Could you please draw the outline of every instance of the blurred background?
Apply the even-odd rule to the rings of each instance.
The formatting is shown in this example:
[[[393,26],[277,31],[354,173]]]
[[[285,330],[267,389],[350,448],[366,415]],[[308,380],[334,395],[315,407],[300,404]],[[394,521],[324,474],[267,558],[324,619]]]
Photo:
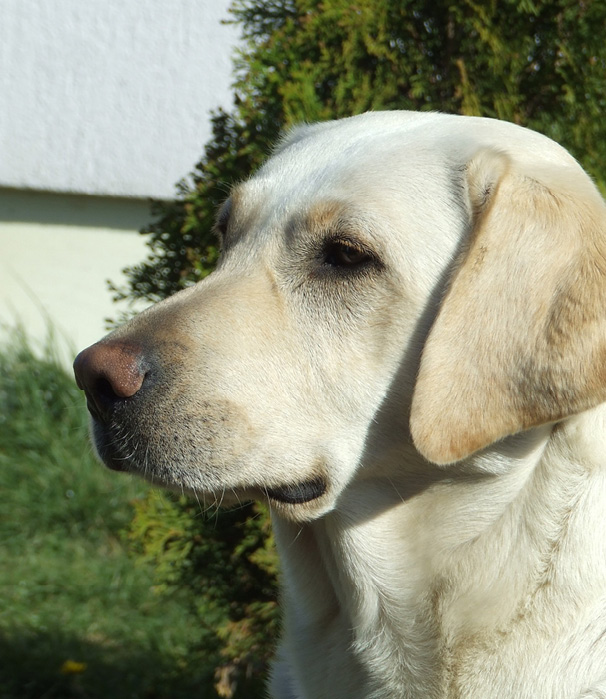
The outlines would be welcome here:
[[[75,351],[102,337],[108,325],[210,274],[219,254],[212,230],[215,212],[233,182],[245,178],[265,160],[281,130],[299,122],[345,117],[371,109],[435,110],[503,119],[536,129],[566,146],[606,193],[606,3],[598,0],[195,0],[0,0],[0,695],[2,699],[260,697],[280,623],[277,595],[279,572],[265,506],[253,503],[232,511],[207,511],[196,501],[171,496],[104,469],[95,461],[88,439],[85,407],[68,369]]]

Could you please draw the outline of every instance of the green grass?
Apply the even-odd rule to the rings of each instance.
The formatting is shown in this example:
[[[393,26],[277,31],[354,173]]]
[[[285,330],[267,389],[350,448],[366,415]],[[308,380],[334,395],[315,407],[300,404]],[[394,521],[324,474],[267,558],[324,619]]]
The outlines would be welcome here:
[[[173,699],[216,696],[215,692],[202,689],[210,685],[208,669],[189,661],[189,649],[197,643],[198,629],[189,619],[189,604],[185,598],[161,596],[154,591],[152,570],[134,560],[127,550],[122,533],[132,517],[131,501],[146,494],[145,484],[106,470],[94,459],[88,438],[84,401],[71,378],[47,350],[45,359],[35,357],[22,333],[16,330],[10,346],[0,347],[0,698],[5,699]]]

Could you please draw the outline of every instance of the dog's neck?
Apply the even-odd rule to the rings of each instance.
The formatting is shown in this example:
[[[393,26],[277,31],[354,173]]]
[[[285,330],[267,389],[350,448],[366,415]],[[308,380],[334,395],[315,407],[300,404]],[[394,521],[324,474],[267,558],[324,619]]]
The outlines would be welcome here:
[[[603,420],[602,410],[572,419],[566,424],[527,432],[516,444],[501,443],[488,457],[479,455],[463,465],[438,469],[412,455],[386,478],[384,464],[369,467],[341,498],[335,511],[305,526],[276,521],[276,535],[291,598],[286,601],[286,648],[294,646],[304,676],[306,663],[327,667],[318,677],[333,677],[338,694],[314,687],[304,696],[445,697],[482,654],[482,645],[504,643],[508,634],[521,633],[523,625],[561,625],[557,609],[564,596],[569,600],[566,609],[601,599],[606,570],[606,555],[595,561],[595,526],[603,530],[606,475],[600,465],[588,462],[597,449],[583,447],[592,436],[591,420]],[[364,658],[365,666],[351,664],[341,670],[330,665],[332,657]],[[579,551],[579,547],[588,549],[586,558]],[[344,652],[330,652],[338,644]]]

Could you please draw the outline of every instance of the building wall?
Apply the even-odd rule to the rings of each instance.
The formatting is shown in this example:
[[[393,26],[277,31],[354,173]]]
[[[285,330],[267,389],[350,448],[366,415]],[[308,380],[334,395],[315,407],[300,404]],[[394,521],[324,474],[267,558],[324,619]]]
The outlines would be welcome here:
[[[113,305],[106,281],[123,282],[122,268],[143,261],[147,251],[138,230],[150,221],[149,198],[170,199],[175,195],[175,183],[191,172],[211,134],[210,110],[231,106],[231,56],[238,37],[235,29],[220,22],[228,17],[229,0],[27,0],[0,0],[0,273],[0,333],[6,335],[17,318],[38,342],[44,338],[49,319],[73,347],[80,349],[105,333],[105,317],[116,317],[120,310]]]
[[[209,111],[231,103],[231,56],[236,37],[234,26],[221,23],[228,15],[228,0],[0,0],[0,186],[118,196],[172,198],[175,183],[192,169],[210,135]]]
[[[141,262],[145,257],[147,249],[143,237],[137,234],[137,229],[149,219],[149,204],[140,200],[7,190],[0,190],[0,321],[4,326],[0,333],[9,339],[16,325],[22,325],[39,348],[44,342],[51,324],[56,335],[61,355],[67,365],[71,363],[74,351],[94,342],[106,333],[107,318],[116,319],[122,311],[131,310],[126,303],[114,304],[107,283],[108,279],[118,286],[125,282],[124,267]],[[141,310],[145,305],[139,304],[132,310]]]

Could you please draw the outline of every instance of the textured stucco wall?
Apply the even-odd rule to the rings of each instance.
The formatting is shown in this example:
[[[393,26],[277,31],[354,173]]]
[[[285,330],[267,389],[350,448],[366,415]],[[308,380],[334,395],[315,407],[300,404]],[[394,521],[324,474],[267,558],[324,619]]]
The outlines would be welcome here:
[[[222,25],[220,20],[229,17],[227,0],[0,0],[0,186],[120,196],[172,198],[175,183],[192,169],[210,135],[209,110],[222,106],[229,107],[231,103],[230,78],[232,49],[238,36],[235,27]]]

